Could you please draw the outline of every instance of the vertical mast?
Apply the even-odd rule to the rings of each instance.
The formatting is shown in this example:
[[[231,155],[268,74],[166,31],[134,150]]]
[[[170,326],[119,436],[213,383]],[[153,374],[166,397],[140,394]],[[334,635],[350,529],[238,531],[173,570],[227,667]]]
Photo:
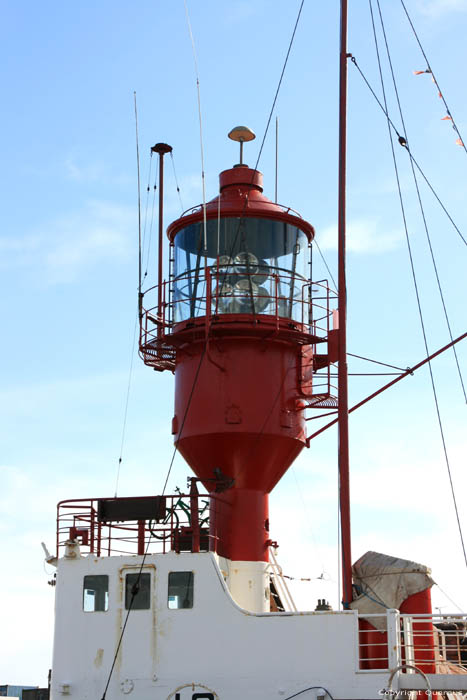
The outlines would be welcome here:
[[[338,217],[338,291],[339,325],[338,388],[338,454],[339,476],[339,498],[341,521],[343,602],[344,609],[348,608],[352,598],[351,545],[350,528],[349,454],[348,413],[348,379],[346,342],[347,308],[345,254],[346,256],[346,122],[347,100],[347,0],[341,0],[340,51],[339,106],[339,172]]]
[[[172,147],[164,143],[158,143],[150,149],[159,154],[159,217],[158,240],[158,309],[157,314],[160,322],[158,325],[158,335],[162,333],[162,308],[163,298],[162,294],[163,270],[163,192],[164,178],[163,161],[164,155],[172,151]]]

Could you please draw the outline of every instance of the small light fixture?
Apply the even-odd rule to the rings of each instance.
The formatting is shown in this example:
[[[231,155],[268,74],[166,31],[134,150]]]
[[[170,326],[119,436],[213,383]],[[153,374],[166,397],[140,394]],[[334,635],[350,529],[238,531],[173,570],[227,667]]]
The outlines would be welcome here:
[[[243,165],[243,143],[254,140],[256,137],[255,133],[252,130],[245,126],[236,126],[229,132],[228,137],[232,140],[236,141],[240,143],[240,165]]]

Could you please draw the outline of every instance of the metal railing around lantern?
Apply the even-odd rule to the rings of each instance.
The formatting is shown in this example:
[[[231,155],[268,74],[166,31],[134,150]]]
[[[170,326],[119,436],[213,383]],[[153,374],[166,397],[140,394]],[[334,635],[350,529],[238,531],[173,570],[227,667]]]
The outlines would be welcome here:
[[[178,324],[203,319],[208,333],[212,322],[225,320],[257,323],[258,317],[265,326],[269,325],[278,330],[281,326],[294,329],[313,337],[324,340],[328,337],[332,326],[333,307],[336,303],[337,295],[330,289],[326,280],[311,282],[294,273],[278,268],[269,270],[261,285],[261,274],[242,271],[241,279],[233,285],[227,270],[218,265],[197,270],[190,270],[162,284],[162,306],[160,314],[156,301],[159,295],[159,284],[151,288],[144,293],[140,332],[140,353],[145,363],[158,369],[175,369],[175,350],[169,339],[171,334]]]

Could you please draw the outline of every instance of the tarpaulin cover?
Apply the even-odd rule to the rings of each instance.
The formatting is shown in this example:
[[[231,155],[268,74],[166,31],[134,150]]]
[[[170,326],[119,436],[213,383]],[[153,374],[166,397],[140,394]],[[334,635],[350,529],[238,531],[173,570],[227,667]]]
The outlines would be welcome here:
[[[428,567],[415,562],[402,559],[375,552],[369,551],[358,560],[353,566],[353,582],[357,589],[357,594],[350,606],[361,614],[381,613],[388,609],[400,609],[401,604],[410,596],[431,587],[435,583],[430,575],[431,571]],[[367,618],[369,622],[378,629],[385,629],[386,624],[385,617]]]

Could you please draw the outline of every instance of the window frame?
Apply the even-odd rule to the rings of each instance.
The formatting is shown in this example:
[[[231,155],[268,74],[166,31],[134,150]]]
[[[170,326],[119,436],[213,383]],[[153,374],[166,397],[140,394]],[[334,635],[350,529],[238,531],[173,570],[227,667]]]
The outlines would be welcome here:
[[[152,606],[152,582],[151,571],[141,571],[141,586],[139,593],[135,597],[133,605],[131,607],[131,611],[144,611],[151,610]],[[140,574],[139,572],[124,570],[124,592],[123,597],[124,609],[128,611],[131,600],[131,589]],[[136,607],[135,604],[138,595],[143,592],[148,594],[148,603],[147,607]],[[149,577],[149,582],[147,589],[143,589],[142,581],[148,579],[145,577]],[[127,581],[129,577],[134,577],[133,583],[132,583],[130,588],[127,587]]]
[[[110,597],[109,590],[109,574],[86,574],[83,576],[82,595],[82,612],[86,613],[105,612],[109,610]],[[86,579],[106,579],[106,588],[101,590],[97,588],[92,588],[86,585]],[[94,609],[86,609],[85,605],[86,593],[87,590],[94,590]],[[104,592],[104,609],[96,609],[95,605],[96,601],[96,592]],[[93,597],[88,594],[88,598]]]
[[[194,608],[195,598],[194,591],[195,587],[194,583],[195,575],[195,571],[191,570],[176,570],[174,571],[169,571],[167,581],[168,588],[167,589],[167,608],[172,611],[175,610],[191,610]],[[187,594],[190,595],[189,602],[192,604],[184,606],[170,606],[171,578],[174,575],[187,574],[192,578],[188,582],[185,594],[186,599],[188,600]],[[173,593],[171,597],[175,597]]]

